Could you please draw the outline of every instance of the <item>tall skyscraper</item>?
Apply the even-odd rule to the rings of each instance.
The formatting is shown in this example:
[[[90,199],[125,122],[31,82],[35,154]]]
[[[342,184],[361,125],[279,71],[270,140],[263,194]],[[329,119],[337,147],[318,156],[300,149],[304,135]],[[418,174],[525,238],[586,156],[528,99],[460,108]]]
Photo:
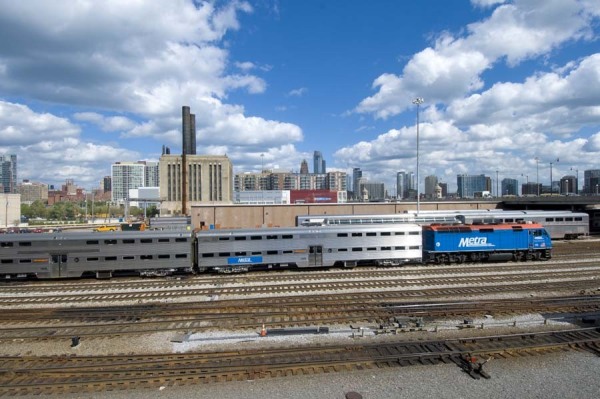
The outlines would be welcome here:
[[[359,181],[362,177],[362,172],[360,168],[353,168],[352,181],[352,190],[354,194],[354,198],[358,198],[360,197],[359,186]]]
[[[325,174],[326,172],[326,163],[320,151],[314,151],[313,159],[314,163],[314,166],[313,173],[318,174]]]
[[[301,163],[300,170],[300,174],[309,174],[308,164],[306,160],[304,159]]]
[[[0,192],[5,193],[17,193],[17,156],[13,154],[14,155],[8,155],[0,156]]]
[[[189,155],[196,155],[196,134],[195,119],[195,115],[190,113],[190,106],[182,106],[182,153]]]
[[[590,170],[584,170],[584,178],[583,193],[590,195],[600,195],[600,169],[592,169]]]
[[[396,193],[397,199],[404,199],[408,197],[409,184],[407,180],[407,175],[405,171],[401,171],[397,173],[396,180]]]

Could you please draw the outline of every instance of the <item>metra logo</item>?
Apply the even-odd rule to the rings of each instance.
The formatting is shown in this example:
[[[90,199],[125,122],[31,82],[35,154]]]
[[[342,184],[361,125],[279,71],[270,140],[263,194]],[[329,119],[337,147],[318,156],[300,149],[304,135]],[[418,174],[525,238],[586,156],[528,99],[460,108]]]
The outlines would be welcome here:
[[[461,247],[483,247],[494,246],[493,244],[489,243],[487,243],[487,237],[463,237],[460,241],[458,246]]]

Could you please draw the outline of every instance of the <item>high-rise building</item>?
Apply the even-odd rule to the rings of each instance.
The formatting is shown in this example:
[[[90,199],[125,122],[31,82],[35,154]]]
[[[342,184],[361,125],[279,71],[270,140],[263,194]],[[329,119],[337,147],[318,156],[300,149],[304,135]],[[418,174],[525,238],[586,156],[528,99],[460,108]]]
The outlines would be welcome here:
[[[111,177],[112,176],[105,176],[102,181],[101,183],[102,185],[103,192],[109,192],[112,190]]]
[[[13,155],[6,155],[0,156],[0,192],[5,193],[10,193],[12,194],[17,193],[17,155],[11,154]]]
[[[409,183],[407,180],[408,177],[405,171],[401,171],[397,173],[396,180],[396,193],[397,199],[404,199],[408,198],[409,187]]]
[[[438,180],[437,176],[433,175],[430,175],[425,177],[425,190],[424,195],[425,193],[426,198],[435,198],[436,196],[436,188],[438,185]]]
[[[325,174],[326,172],[326,163],[321,152],[319,151],[314,151],[313,160],[314,162],[314,166],[313,173],[318,174]]]
[[[460,198],[474,198],[477,193],[482,193],[489,190],[490,186],[489,182],[489,178],[482,174],[480,175],[467,175],[463,174],[461,175],[457,175],[457,196]]]
[[[308,164],[305,158],[301,163],[300,170],[300,174],[308,174],[309,172]]]
[[[509,178],[504,178],[501,182],[501,191],[500,196],[504,196],[508,195],[517,196],[519,195],[518,190],[518,181],[517,179]]]
[[[159,185],[158,176],[158,166],[157,162],[140,161],[135,162],[117,162],[111,166],[111,178],[112,192],[111,199],[115,202],[123,203],[129,199],[129,189],[137,189],[141,187],[156,187]]]
[[[561,195],[570,195],[577,194],[576,190],[577,184],[577,178],[573,175],[566,175],[568,176],[564,176],[560,179],[560,183],[559,191]]]
[[[360,168],[353,168],[352,181],[352,189],[354,196],[355,200],[356,199],[360,198],[359,181],[362,177],[362,172]]]
[[[186,207],[204,203],[231,203],[233,198],[233,165],[227,156],[209,155],[187,155],[186,160],[186,167],[187,171],[185,175],[187,180],[186,189]],[[189,209],[182,210],[182,164],[183,160],[181,155],[162,155],[159,162],[161,214],[165,215],[180,214],[189,214]]]
[[[190,113],[190,106],[182,106],[182,153],[189,155],[196,155],[196,134],[195,119],[195,115]]]
[[[583,193],[589,195],[599,195],[600,193],[599,188],[600,190],[600,169],[594,169],[590,170],[584,170],[584,180]]]

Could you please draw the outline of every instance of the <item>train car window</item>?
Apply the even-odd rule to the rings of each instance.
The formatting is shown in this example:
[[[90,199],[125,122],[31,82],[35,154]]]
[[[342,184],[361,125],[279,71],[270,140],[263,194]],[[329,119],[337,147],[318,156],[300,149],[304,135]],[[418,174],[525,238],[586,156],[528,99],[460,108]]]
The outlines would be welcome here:
[[[405,235],[405,232],[395,232],[394,235]]]
[[[375,251],[378,249],[375,247],[367,247],[367,251]]]
[[[123,239],[123,244],[134,244],[135,242],[135,240],[131,239]]]
[[[393,248],[396,250],[404,250],[407,248],[403,246],[397,246]]]
[[[212,253],[203,253],[202,256],[204,258],[210,258],[214,257],[214,254]]]
[[[284,254],[291,254],[294,252],[291,250],[285,250],[281,252]]]
[[[533,231],[533,233],[534,237],[538,237],[542,236],[542,231],[540,230],[537,230]]]
[[[85,259],[87,260],[85,261],[92,262],[97,261],[100,259],[97,257],[89,257]]]
[[[349,250],[346,248],[341,248],[337,249],[337,252],[346,252]]]
[[[217,255],[220,257],[229,257],[230,255],[230,253],[228,252],[221,252]]]
[[[381,250],[384,251],[390,251],[391,249],[391,247],[381,247]]]
[[[221,241],[228,241],[229,239],[229,237],[219,237],[218,240]]]
[[[385,232],[381,232],[380,235],[383,236],[391,236],[391,232],[387,231]]]
[[[169,242],[169,239],[167,238],[160,238],[159,237],[158,242]]]
[[[237,241],[241,241],[246,240],[247,237],[245,236],[238,236],[234,237],[234,240]]]
[[[374,232],[368,232],[367,231],[366,236],[376,236],[376,233]]]
[[[255,251],[251,252],[251,255],[260,255],[263,253],[260,251]]]
[[[159,259],[169,259],[170,257],[170,255],[168,254],[160,254],[156,257]]]
[[[177,238],[176,237],[175,242],[188,242],[188,238],[182,237],[184,238]]]
[[[262,236],[251,236],[250,239],[253,240],[262,240]]]
[[[247,252],[243,251],[238,251],[240,252],[235,252],[235,256],[246,256],[247,254]]]
[[[555,221],[558,222],[563,222],[564,220],[564,218],[560,217],[555,218]]]
[[[103,259],[106,261],[117,261],[117,257],[115,256],[108,256]]]
[[[418,235],[421,233],[417,231],[411,231],[410,230],[409,235]]]
[[[362,233],[352,233],[352,237],[362,237]]]
[[[421,248],[418,246],[409,246],[409,249],[412,250],[418,250]]]
[[[13,242],[2,242],[1,244],[0,242],[0,247],[5,248],[13,247]]]
[[[510,223],[514,222],[514,219],[512,218],[508,218],[504,220],[506,221],[504,222]]]
[[[282,239],[293,239],[293,235],[289,234],[287,235],[282,235]]]
[[[2,259],[0,263],[4,264],[8,264],[13,263],[13,259]]]
[[[575,217],[574,220],[577,221],[581,221],[584,219],[581,217]]]
[[[275,235],[267,235],[266,238],[268,240],[272,240],[277,239],[277,236]]]
[[[565,221],[568,222],[572,222],[573,220],[573,218],[569,217],[565,218]]]
[[[176,254],[175,257],[177,259],[183,258],[187,258],[188,257],[187,254]]]
[[[361,247],[353,247],[352,250],[354,252],[358,252],[363,251],[363,248]]]
[[[346,233],[338,233],[337,236],[340,237],[346,237],[349,235]]]
[[[86,241],[86,244],[89,245],[98,245],[99,243],[99,241],[97,240],[90,240]]]
[[[142,238],[144,239],[140,239],[140,243],[146,244],[154,242],[152,241],[154,240],[147,238]]]
[[[21,259],[20,258],[19,263],[32,263],[31,259]]]
[[[117,244],[117,240],[115,239],[106,239],[108,240],[104,240],[104,244],[111,245]]]
[[[277,255],[278,253],[278,251],[274,250],[269,250],[268,252],[267,250],[267,255]]]
[[[153,258],[153,256],[151,255],[140,255],[140,259],[143,260],[152,260]]]
[[[553,222],[554,220],[554,218],[546,218],[545,221],[548,222]]]
[[[21,242],[20,241],[19,246],[26,247],[28,247],[32,245],[32,243],[30,242]]]
[[[123,256],[122,259],[125,260],[133,260],[136,258],[133,256]]]

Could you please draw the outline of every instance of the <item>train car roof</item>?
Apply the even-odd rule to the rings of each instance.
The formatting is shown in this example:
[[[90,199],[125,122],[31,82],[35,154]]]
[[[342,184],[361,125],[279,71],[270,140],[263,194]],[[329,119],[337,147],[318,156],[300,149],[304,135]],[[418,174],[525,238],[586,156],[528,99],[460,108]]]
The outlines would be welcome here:
[[[332,233],[330,232],[358,232],[386,230],[399,231],[421,231],[421,225],[410,223],[403,224],[363,224],[341,225],[315,226],[279,227],[241,229],[222,229],[202,230],[195,233],[199,236],[238,235],[293,234],[295,233],[314,232]]]
[[[541,224],[537,223],[507,223],[503,224],[466,224],[454,226],[446,225],[435,225],[423,226],[423,230],[438,231],[478,231],[483,229],[488,230],[511,230],[516,228],[527,229],[539,229],[544,228]]]
[[[192,232],[185,230],[164,230],[160,231],[147,230],[143,231],[125,231],[103,232],[93,232],[85,231],[83,232],[65,231],[58,233],[26,233],[0,234],[0,241],[6,242],[9,241],[17,242],[30,241],[49,241],[72,240],[91,240],[96,239],[100,240],[113,239],[152,238],[161,237],[165,238],[178,237],[191,237]]]

